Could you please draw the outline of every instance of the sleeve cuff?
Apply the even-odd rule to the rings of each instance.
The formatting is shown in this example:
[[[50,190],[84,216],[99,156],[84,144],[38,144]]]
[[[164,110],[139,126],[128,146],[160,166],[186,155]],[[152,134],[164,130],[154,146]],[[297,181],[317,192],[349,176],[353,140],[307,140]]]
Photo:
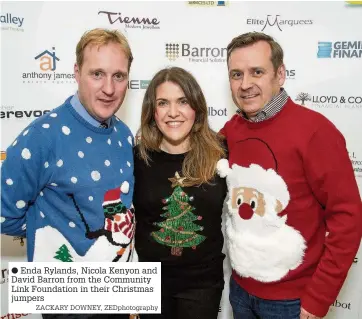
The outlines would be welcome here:
[[[304,295],[301,299],[301,307],[303,308],[310,313],[318,317],[325,317],[329,310],[330,305],[325,303],[321,302],[321,300],[317,300],[311,296],[309,295]]]

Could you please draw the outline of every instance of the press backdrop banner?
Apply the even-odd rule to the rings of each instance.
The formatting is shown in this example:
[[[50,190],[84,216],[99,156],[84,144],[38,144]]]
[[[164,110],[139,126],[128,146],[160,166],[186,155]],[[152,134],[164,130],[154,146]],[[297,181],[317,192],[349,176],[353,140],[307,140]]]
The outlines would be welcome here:
[[[134,56],[129,82],[129,89],[125,101],[117,115],[128,124],[134,135],[139,127],[142,99],[150,79],[159,69],[169,66],[180,66],[191,72],[199,81],[208,102],[210,125],[218,131],[235,112],[236,108],[232,101],[229,88],[226,61],[226,47],[233,37],[248,31],[262,31],[275,37],[284,48],[287,73],[285,89],[294,101],[323,114],[344,134],[359,186],[362,191],[362,79],[362,43],[361,28],[362,6],[351,2],[242,2],[220,1],[136,2],[3,2],[1,12],[1,155],[1,162],[6,158],[6,149],[20,132],[33,120],[63,103],[67,97],[77,92],[73,71],[76,44],[84,31],[97,27],[102,27],[121,30],[129,40]],[[327,318],[350,319],[362,318],[362,267],[361,251],[356,257],[342,290],[329,312]],[[8,261],[26,261],[26,252],[23,240],[7,236],[1,236],[1,318],[41,318],[37,314],[9,314],[7,309]],[[231,319],[232,315],[228,299],[230,270],[228,258],[225,262],[225,287],[220,309],[219,319]]]

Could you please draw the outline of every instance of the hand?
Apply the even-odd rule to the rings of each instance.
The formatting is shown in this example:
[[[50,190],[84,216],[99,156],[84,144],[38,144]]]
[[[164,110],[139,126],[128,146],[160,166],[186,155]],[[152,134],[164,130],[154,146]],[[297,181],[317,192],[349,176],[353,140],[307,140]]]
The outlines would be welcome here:
[[[320,319],[320,317],[318,317],[310,313],[303,308],[301,307],[300,319]]]

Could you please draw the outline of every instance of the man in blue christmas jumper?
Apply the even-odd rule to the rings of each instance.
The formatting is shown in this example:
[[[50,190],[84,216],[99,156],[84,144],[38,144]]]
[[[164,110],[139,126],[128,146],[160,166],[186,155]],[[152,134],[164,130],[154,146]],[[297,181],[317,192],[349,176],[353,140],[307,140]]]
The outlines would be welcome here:
[[[26,237],[28,261],[90,262],[107,262],[132,261],[134,248],[133,239],[135,222],[132,200],[134,180],[133,173],[133,137],[129,128],[114,115],[122,104],[126,94],[130,67],[133,59],[130,47],[126,39],[120,32],[102,29],[95,29],[85,33],[76,46],[76,62],[74,68],[78,89],[75,95],[71,96],[60,106],[36,120],[26,127],[7,149],[7,157],[1,167],[1,233],[6,235]],[[46,318],[104,318],[110,315],[54,315],[42,315]],[[116,318],[124,318],[118,314]]]

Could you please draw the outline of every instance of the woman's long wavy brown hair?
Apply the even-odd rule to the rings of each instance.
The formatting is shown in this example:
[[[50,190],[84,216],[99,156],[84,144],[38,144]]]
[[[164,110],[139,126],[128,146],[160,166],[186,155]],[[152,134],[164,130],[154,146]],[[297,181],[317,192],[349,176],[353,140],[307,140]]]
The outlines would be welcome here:
[[[139,138],[138,140],[140,153],[140,157],[150,166],[150,160],[149,151],[160,151],[160,147],[163,137],[155,122],[156,100],[156,89],[163,83],[168,81],[180,86],[185,95],[190,106],[195,112],[195,121],[193,126],[189,135],[190,150],[184,158],[181,175],[186,178],[181,185],[188,186],[200,185],[203,183],[209,183],[215,174],[216,164],[218,160],[225,156],[225,151],[222,143],[223,137],[215,132],[209,127],[208,120],[208,110],[205,98],[201,89],[195,78],[187,71],[178,67],[171,67],[159,71],[152,79],[146,91],[143,101],[141,119],[141,126],[138,132]],[[174,187],[176,183],[176,178],[170,178]]]

